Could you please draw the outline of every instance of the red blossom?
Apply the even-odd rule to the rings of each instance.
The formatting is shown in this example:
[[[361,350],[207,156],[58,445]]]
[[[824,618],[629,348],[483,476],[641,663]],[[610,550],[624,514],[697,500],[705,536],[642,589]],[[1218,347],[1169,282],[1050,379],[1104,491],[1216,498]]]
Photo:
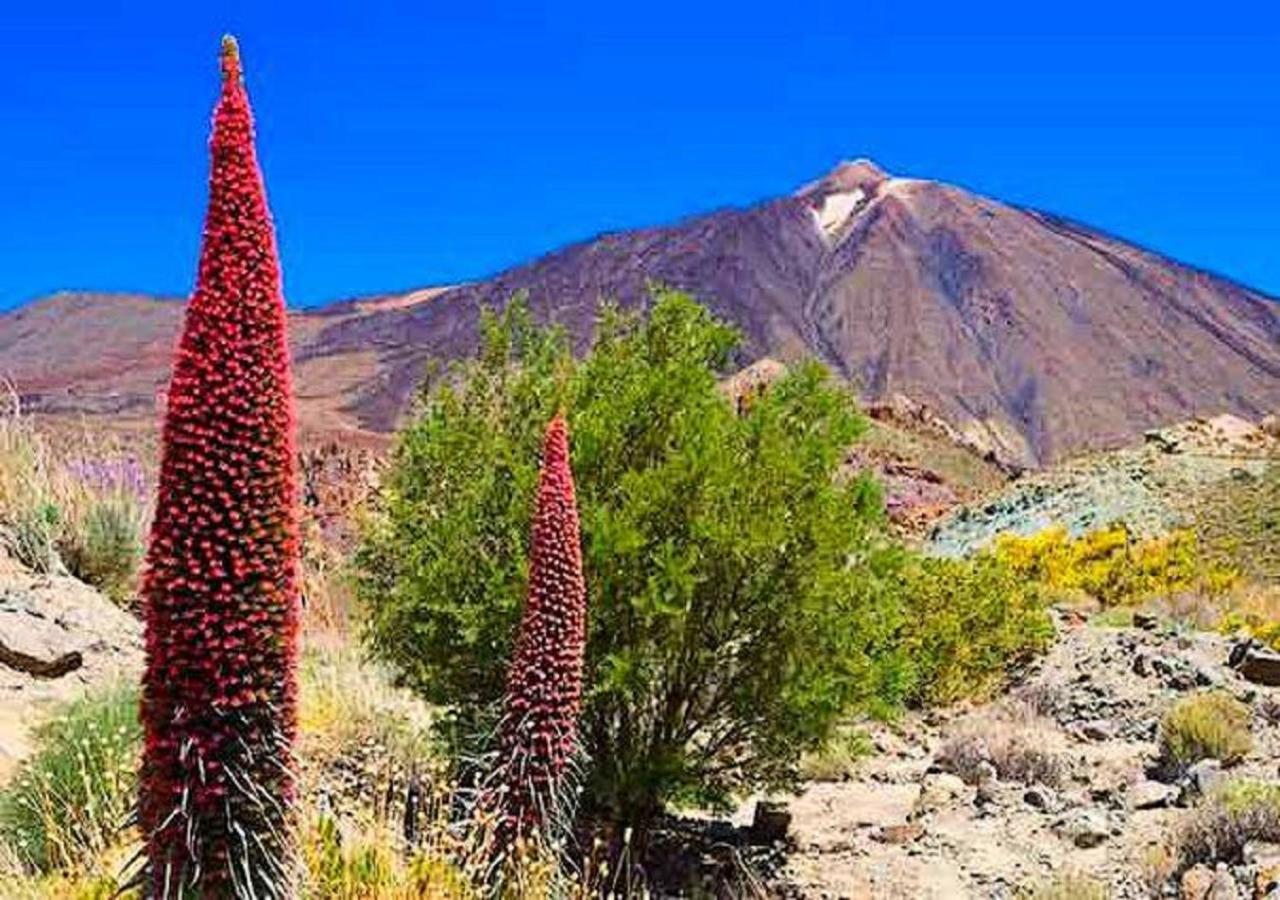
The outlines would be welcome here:
[[[500,775],[503,824],[507,837],[547,831],[546,815],[559,799],[567,769],[578,748],[577,724],[581,706],[586,626],[586,607],[579,520],[569,456],[567,425],[559,415],[547,427],[532,531],[528,590],[513,657],[508,673],[503,717],[499,727]]]
[[[142,714],[145,731],[140,810],[156,897],[181,895],[185,884],[204,896],[242,895],[275,896],[282,879],[275,866],[286,862],[286,811],[292,796],[290,749],[295,730],[299,547],[296,497],[293,393],[276,241],[254,148],[252,118],[234,39],[223,43],[221,95],[212,121],[210,190],[196,287],[188,305],[169,386],[157,504],[143,585],[147,657]]]

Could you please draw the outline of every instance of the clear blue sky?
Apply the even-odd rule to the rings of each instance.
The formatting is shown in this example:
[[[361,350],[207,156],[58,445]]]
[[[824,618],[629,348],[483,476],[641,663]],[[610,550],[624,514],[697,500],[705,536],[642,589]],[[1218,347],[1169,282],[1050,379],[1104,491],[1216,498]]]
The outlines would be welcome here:
[[[60,289],[136,290],[184,295],[190,288],[205,197],[207,127],[216,90],[218,37],[225,30],[240,36],[271,201],[280,231],[287,295],[297,304],[478,277],[603,230],[656,223],[790,191],[845,157],[870,156],[894,173],[953,181],[990,195],[1066,214],[1280,296],[1280,15],[1273,2],[937,3],[671,2],[618,3],[271,3],[47,2],[6,4],[0,36],[0,307]]]

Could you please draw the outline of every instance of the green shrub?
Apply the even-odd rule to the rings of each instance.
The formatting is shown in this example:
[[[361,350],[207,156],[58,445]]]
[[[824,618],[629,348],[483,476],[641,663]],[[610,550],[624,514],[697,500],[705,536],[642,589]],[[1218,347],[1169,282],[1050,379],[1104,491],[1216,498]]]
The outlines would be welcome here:
[[[1160,747],[1163,758],[1173,765],[1184,767],[1202,759],[1216,759],[1227,765],[1237,762],[1251,751],[1250,710],[1244,704],[1223,692],[1207,692],[1180,699],[1166,712],[1160,726]]]
[[[1181,825],[1176,834],[1177,863],[1179,871],[1201,863],[1212,865],[1218,862],[1233,864],[1241,862],[1245,845],[1251,841],[1270,843],[1280,842],[1280,784],[1239,778],[1229,782],[1206,797],[1192,814]]]
[[[100,590],[117,603],[125,603],[134,595],[135,579],[142,556],[144,518],[139,504],[127,498],[94,498],[65,540],[64,558],[70,573]]]
[[[684,295],[659,291],[647,319],[606,309],[599,320],[594,350],[575,363],[563,333],[535,328],[524,305],[514,302],[501,316],[487,315],[479,356],[426,388],[420,412],[403,433],[358,555],[370,646],[426,697],[475,717],[499,698],[524,584],[528,529],[543,424],[560,408],[568,410],[587,572],[589,638],[583,737],[592,761],[586,801],[614,818],[643,824],[668,798],[720,802],[736,790],[793,784],[801,754],[820,745],[839,715],[857,703],[900,700],[907,667],[891,642],[901,623],[899,553],[879,535],[880,497],[871,482],[835,478],[848,448],[865,427],[849,393],[833,384],[817,364],[802,364],[736,411],[716,385],[738,336]]]
[[[0,839],[27,869],[38,872],[76,869],[114,845],[122,836],[135,800],[137,765],[141,733],[138,721],[138,692],[134,685],[117,685],[69,704],[62,713],[36,730],[36,751],[23,763],[12,783],[0,793]]]
[[[966,697],[982,697],[999,686],[1010,666],[1045,648],[1053,634],[1052,623],[1036,585],[990,554],[983,554],[967,560],[917,558],[904,571],[905,614],[900,642],[910,665],[907,698],[916,702],[947,703]]]

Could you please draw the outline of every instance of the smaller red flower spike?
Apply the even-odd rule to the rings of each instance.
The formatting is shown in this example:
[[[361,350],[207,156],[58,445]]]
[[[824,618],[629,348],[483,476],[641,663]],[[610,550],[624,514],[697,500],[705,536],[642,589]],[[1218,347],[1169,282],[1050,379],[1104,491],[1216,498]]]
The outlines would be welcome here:
[[[502,830],[506,840],[548,830],[547,816],[558,804],[566,770],[578,747],[577,725],[581,706],[586,627],[586,601],[580,540],[580,525],[570,464],[567,425],[559,415],[547,427],[532,530],[527,597],[508,674],[503,717],[499,727],[500,774]]]

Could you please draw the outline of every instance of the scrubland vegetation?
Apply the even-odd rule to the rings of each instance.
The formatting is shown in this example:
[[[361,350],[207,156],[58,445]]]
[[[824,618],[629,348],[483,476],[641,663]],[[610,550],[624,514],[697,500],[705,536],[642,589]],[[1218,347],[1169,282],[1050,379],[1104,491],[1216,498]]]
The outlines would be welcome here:
[[[139,462],[106,446],[58,452],[18,414],[0,420],[0,525],[7,554],[34,572],[70,571],[128,607],[140,593],[148,630],[145,686],[112,685],[69,705],[38,730],[35,751],[0,794],[0,888],[9,896],[88,898],[124,895],[278,898],[557,897],[642,894],[649,886],[684,891],[650,843],[672,809],[726,810],[746,795],[796,789],[804,777],[839,777],[870,751],[857,725],[919,709],[990,699],[1053,641],[1053,603],[1125,610],[1186,597],[1213,615],[1196,623],[1280,640],[1273,599],[1274,473],[1247,514],[1207,513],[1202,528],[1139,541],[1120,524],[1074,538],[1058,528],[1030,537],[1007,536],[967,559],[931,559],[901,545],[886,526],[879,486],[844,464],[868,430],[850,389],[814,362],[799,362],[775,382],[729,398],[720,385],[739,353],[739,334],[687,295],[657,288],[644,312],[602,308],[591,350],[575,355],[565,332],[536,324],[523,301],[484,315],[482,343],[473,357],[431,374],[360,519],[358,545],[349,560],[300,517],[284,306],[235,43],[227,42],[213,144],[212,201],[207,239],[171,387],[155,509]],[[960,788],[991,778],[1050,789],[1065,781],[1057,733],[1033,702],[1002,701],[940,749],[936,762]],[[1172,705],[1160,726],[1159,746],[1169,765],[1238,761],[1251,751],[1250,710],[1224,692],[1201,692]],[[1232,856],[1252,837],[1276,838],[1276,787],[1257,784],[1212,795],[1188,822],[1175,851],[1182,865]],[[1033,897],[1103,896],[1090,879],[1066,875]],[[148,518],[147,566],[138,576]]]
[[[560,332],[535,326],[521,303],[489,317],[477,357],[431,379],[365,513],[359,546],[351,561],[312,541],[303,554],[309,625],[300,672],[296,862],[299,892],[315,898],[482,896],[493,889],[497,818],[459,831],[457,810],[472,808],[465,784],[494,727],[527,581],[528,540],[543,424],[559,409],[568,411],[588,598],[580,822],[651,827],[667,807],[728,804],[746,792],[794,787],[803,778],[839,778],[871,750],[855,723],[860,716],[893,717],[904,709],[988,698],[1052,639],[1049,605],[1089,598],[1109,609],[1132,609],[1186,594],[1220,610],[1206,627],[1242,622],[1242,572],[1229,555],[1205,553],[1203,536],[1183,531],[1143,542],[1117,526],[1073,539],[1057,529],[1029,538],[1006,537],[968,560],[924,558],[898,545],[885,530],[875,484],[840,471],[845,450],[865,432],[849,394],[815,365],[798,366],[776,384],[733,404],[717,388],[737,337],[686,296],[662,292],[644,317],[606,309],[595,349],[576,360]],[[39,736],[39,749],[0,796],[0,834],[13,888],[37,896],[91,897],[114,887],[140,837],[128,821],[137,793],[137,692],[123,685],[88,697],[52,719]],[[65,564],[127,605],[132,602],[146,502],[142,476],[88,475],[80,456],[59,458],[25,419],[4,422],[0,516],[16,534],[9,551],[28,566]],[[953,736],[937,763],[973,782],[988,763],[1002,779],[1053,786],[1061,779],[1061,756],[1033,708],[1007,701],[980,732]],[[1234,758],[1249,751],[1248,717],[1235,700],[1209,692],[1171,707],[1160,732],[1170,762]],[[589,828],[572,849],[521,848],[502,889],[525,897],[580,889],[621,878],[619,861],[595,857]],[[1204,831],[1224,827],[1257,831],[1263,801],[1233,801],[1202,813],[1184,838],[1187,858],[1206,856]],[[127,501],[132,532],[112,534],[92,512]],[[35,520],[57,525],[40,544],[26,524],[44,503],[58,510]],[[134,471],[127,455],[100,454],[95,472]],[[1058,896],[1087,882],[1042,885],[1034,896]],[[96,567],[72,549],[93,545]]]
[[[137,454],[109,437],[78,433],[58,442],[39,432],[21,412],[15,399],[0,419],[0,534],[7,554],[36,573],[70,573],[122,604],[132,603],[149,512],[149,486]]]

